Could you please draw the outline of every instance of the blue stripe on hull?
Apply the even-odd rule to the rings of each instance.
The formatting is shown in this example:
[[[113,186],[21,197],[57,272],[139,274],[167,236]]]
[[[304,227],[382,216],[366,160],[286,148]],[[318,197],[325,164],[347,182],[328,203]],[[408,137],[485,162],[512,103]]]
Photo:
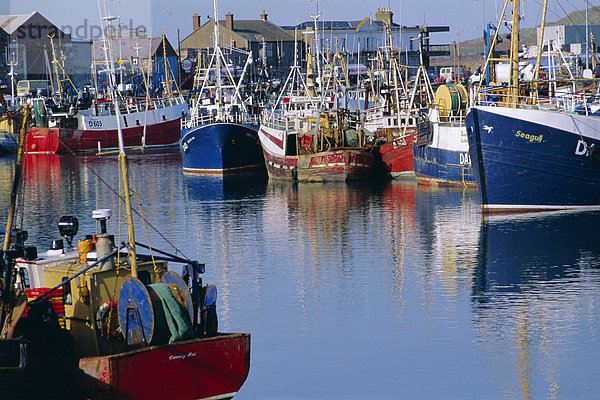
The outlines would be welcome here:
[[[469,154],[466,152],[453,151],[429,146],[418,146],[413,143],[414,169],[416,178],[420,181],[429,181],[444,185],[457,185],[462,186],[475,184],[475,178],[471,167]]]
[[[245,125],[229,123],[220,123],[218,124],[209,124],[182,130],[182,138],[180,142],[180,147],[182,156],[183,170],[190,172],[201,172],[212,173],[231,172],[256,168],[264,169],[264,160],[257,132],[258,126]]]
[[[473,108],[467,117],[467,130],[472,159],[484,209],[542,209],[565,208],[580,206],[600,206],[600,165],[592,163],[582,152],[582,139],[590,146],[600,147],[600,141],[588,137],[584,137],[579,133],[570,132],[545,125]]]

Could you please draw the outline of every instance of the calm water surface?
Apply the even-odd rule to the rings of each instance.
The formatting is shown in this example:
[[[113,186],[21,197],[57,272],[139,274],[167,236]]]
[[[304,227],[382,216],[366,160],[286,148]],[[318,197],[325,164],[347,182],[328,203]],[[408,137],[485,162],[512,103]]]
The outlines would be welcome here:
[[[177,150],[129,154],[132,173],[144,216],[152,226],[136,229],[136,239],[170,252],[175,250],[206,263],[205,281],[219,287],[218,311],[221,331],[247,331],[252,333],[251,367],[248,379],[236,399],[589,399],[600,397],[600,268],[600,213],[559,213],[481,219],[477,191],[430,189],[403,182],[343,184],[293,184],[269,182],[264,176],[254,175],[227,179],[183,175]],[[113,208],[110,232],[125,234],[125,224],[120,224],[115,192],[119,184],[115,157],[39,155],[26,157],[24,208],[18,219],[30,233],[29,243],[45,249],[59,235],[55,224],[62,214],[76,215],[80,222],[80,237],[96,230],[90,211],[95,208]],[[0,159],[2,222],[6,219],[14,157]]]

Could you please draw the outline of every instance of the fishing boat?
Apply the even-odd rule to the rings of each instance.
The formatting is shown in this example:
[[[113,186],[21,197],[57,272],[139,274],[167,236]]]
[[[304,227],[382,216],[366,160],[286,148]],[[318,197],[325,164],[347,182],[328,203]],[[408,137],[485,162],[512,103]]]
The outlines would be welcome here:
[[[328,181],[346,181],[367,179],[373,175],[375,158],[373,148],[368,139],[369,132],[364,129],[362,116],[360,110],[350,111],[345,108],[341,108],[338,101],[338,90],[335,86],[334,68],[329,68],[327,77],[317,80],[327,86],[315,87],[315,81],[312,77],[311,54],[307,59],[307,80],[303,77],[298,64],[297,50],[295,50],[294,62],[276,102],[270,107],[263,110],[259,132],[260,141],[269,178],[293,181],[319,182]],[[339,91],[341,99],[347,97],[343,91]]]
[[[381,143],[376,148],[378,159],[382,166],[382,169],[386,175],[394,179],[414,179],[413,144],[417,137],[417,116],[411,113],[401,112],[399,114],[389,115],[388,113],[378,116],[371,116],[377,110],[370,110],[366,116],[367,120],[373,118],[377,120],[376,136]]]
[[[99,226],[98,233],[79,240],[76,249],[71,246],[78,232],[78,219],[73,216],[64,216],[57,221],[60,234],[69,244],[65,247],[62,239],[54,241],[51,250],[38,254],[36,248],[23,246],[28,234],[12,229],[17,196],[13,190],[4,244],[3,270],[2,309],[3,336],[0,345],[10,350],[4,360],[0,356],[0,363],[11,368],[0,371],[0,376],[7,379],[16,374],[22,379],[13,381],[21,386],[8,388],[19,392],[21,398],[38,398],[135,399],[229,399],[235,395],[248,375],[250,359],[250,333],[219,333],[216,308],[217,294],[215,285],[204,285],[200,276],[205,268],[203,264],[136,242],[129,188],[128,164],[120,127],[117,122],[120,137],[118,163],[123,185],[120,198],[126,212],[127,236],[121,243],[108,233],[107,224],[112,215],[110,209],[96,209],[91,214]],[[167,262],[184,263],[182,276],[168,268]],[[110,88],[114,91],[114,71],[110,71]],[[150,253],[143,255],[136,252],[139,247],[145,247]],[[19,164],[15,174],[15,182],[19,181]],[[23,292],[32,300],[23,303]],[[18,164],[22,161],[22,149],[18,155]]]
[[[316,116],[290,119],[284,115],[280,118],[272,117],[262,123],[259,133],[263,149],[266,166],[270,178],[298,181],[346,181],[366,179],[372,176],[374,165],[374,154],[371,146],[366,146],[364,134],[357,125],[358,117],[349,113],[345,110],[338,109],[320,113]],[[310,131],[303,128],[311,125],[316,127]]]
[[[182,120],[180,144],[184,172],[225,174],[264,169],[264,165],[258,135],[259,120],[258,115],[249,113],[247,102],[243,97],[241,89],[246,71],[252,60],[251,52],[246,53],[247,59],[242,73],[236,83],[219,44],[219,27],[217,1],[214,0],[214,51],[208,67],[204,69],[198,68],[196,73],[200,76],[195,81],[202,81],[193,104],[189,117]]]
[[[581,209],[598,208],[600,204],[600,159],[598,151],[600,144],[600,119],[594,115],[580,114],[576,112],[575,92],[565,93],[561,96],[542,97],[535,87],[524,96],[519,81],[517,52],[518,46],[518,35],[513,35],[511,43],[511,78],[510,91],[497,104],[492,104],[483,89],[477,97],[478,102],[470,110],[466,119],[468,139],[477,182],[481,196],[483,213],[506,212],[543,211],[563,209]],[[513,4],[513,29],[518,26],[518,1]],[[540,52],[538,56],[538,70],[535,75],[539,76]]]
[[[118,134],[115,107],[119,107],[120,122],[123,132],[124,144],[127,148],[138,147],[161,147],[177,145],[180,135],[180,119],[189,112],[187,102],[180,96],[161,96],[149,100],[144,99],[122,98],[116,105],[110,100],[97,100],[90,108],[82,110],[52,111],[46,106],[46,99],[33,99],[36,118],[35,126],[29,129],[25,146],[26,153],[70,153],[74,152],[114,150],[118,148]]]
[[[165,86],[166,90],[164,94],[150,97],[148,87],[146,97],[136,97],[115,91],[116,102],[108,96],[104,97],[94,96],[87,90],[81,92],[79,101],[64,98],[60,85],[53,97],[39,97],[31,99],[34,117],[33,122],[26,139],[25,148],[26,153],[70,153],[86,151],[99,151],[119,149],[117,118],[118,113],[123,136],[125,148],[139,147],[147,148],[177,145],[180,135],[181,118],[187,115],[189,108],[187,103],[180,93],[174,93],[171,89],[170,75],[165,56]],[[105,46],[111,47],[111,40],[105,40]],[[56,70],[57,77],[61,72]],[[60,64],[55,60],[54,65]]]
[[[395,56],[400,51],[393,46],[391,31],[388,26],[388,43],[383,47],[378,49],[378,62],[382,65],[374,71],[370,84],[376,105],[365,110],[365,128],[375,134],[377,169],[394,179],[414,179],[413,144],[417,137],[418,110],[430,104],[433,97],[428,77],[423,68],[418,68],[411,94],[409,93],[408,82],[403,77],[407,71],[405,66],[402,70]],[[374,90],[377,85],[379,90]]]
[[[418,183],[427,185],[473,187],[476,185],[470,157],[466,126],[464,121],[468,102],[467,90],[460,84],[444,84],[437,88],[432,107],[422,116],[422,120],[419,124],[418,138],[413,145],[414,167],[415,175]]]

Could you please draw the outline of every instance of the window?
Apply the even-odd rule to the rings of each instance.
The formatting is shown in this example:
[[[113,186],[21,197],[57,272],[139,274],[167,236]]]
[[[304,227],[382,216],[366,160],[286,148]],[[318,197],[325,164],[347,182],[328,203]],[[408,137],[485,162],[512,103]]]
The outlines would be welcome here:
[[[72,303],[71,285],[69,283],[63,286],[63,303],[66,304],[71,305]],[[70,278],[67,277],[63,277],[61,282],[64,282]]]
[[[28,272],[27,268],[19,268],[18,271],[20,279],[24,288],[30,288],[29,271]]]

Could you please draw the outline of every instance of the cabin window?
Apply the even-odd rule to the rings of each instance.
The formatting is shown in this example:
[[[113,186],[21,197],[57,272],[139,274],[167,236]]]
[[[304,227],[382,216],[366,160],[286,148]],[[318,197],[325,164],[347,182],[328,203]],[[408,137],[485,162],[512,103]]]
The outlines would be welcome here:
[[[71,284],[70,286],[70,283],[63,286],[63,303],[66,304],[71,305],[72,303]],[[62,282],[64,282],[68,280],[70,278],[66,277],[62,277]]]
[[[125,126],[126,127],[128,127],[128,123],[126,117],[124,116],[123,118]]]
[[[136,125],[138,126],[142,125],[141,124],[139,120],[136,120]]]
[[[167,121],[167,119],[166,115],[162,115],[162,117],[163,121]]]
[[[20,279],[21,282],[24,288],[29,288],[31,287],[29,277],[29,271],[26,269],[28,268],[19,268],[18,271]]]

